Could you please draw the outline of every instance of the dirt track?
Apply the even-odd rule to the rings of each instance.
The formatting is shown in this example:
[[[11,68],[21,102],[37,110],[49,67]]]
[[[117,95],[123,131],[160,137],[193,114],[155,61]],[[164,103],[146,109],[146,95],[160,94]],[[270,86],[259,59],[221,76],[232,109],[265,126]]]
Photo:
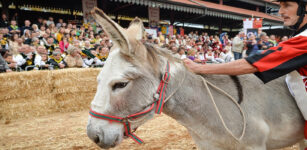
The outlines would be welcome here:
[[[43,149],[43,150],[50,149],[60,149],[75,150],[86,149],[95,150],[99,148],[88,139],[86,135],[86,127],[88,115],[88,111],[80,111],[82,112],[53,114],[48,116],[31,119],[20,120],[12,122],[1,122],[0,127],[0,149]],[[185,128],[177,123],[172,119],[164,115],[161,115],[150,121],[138,129],[139,130],[135,133],[144,140],[146,144],[142,145],[135,144],[131,139],[126,139],[121,145],[113,150],[186,150],[197,149]],[[283,150],[297,150],[296,146]]]

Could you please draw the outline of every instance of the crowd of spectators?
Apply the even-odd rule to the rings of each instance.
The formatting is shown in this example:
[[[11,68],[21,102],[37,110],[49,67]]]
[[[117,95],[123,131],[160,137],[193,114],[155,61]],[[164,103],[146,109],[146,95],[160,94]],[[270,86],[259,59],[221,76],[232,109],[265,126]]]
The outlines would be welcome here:
[[[49,70],[71,67],[84,67],[103,66],[103,65],[107,58],[109,53],[109,49],[112,47],[112,43],[102,30],[102,28],[93,23],[89,23],[77,26],[72,24],[66,23],[61,19],[60,19],[55,23],[52,17],[47,18],[49,19],[38,18],[36,23],[32,23],[28,20],[26,20],[22,23],[18,23],[14,20],[8,20],[5,14],[3,14],[0,20],[0,44],[1,48],[0,63],[0,72],[20,71],[37,70],[51,69]]]
[[[246,35],[244,31],[239,32],[235,37],[229,37],[228,33],[223,33],[219,35],[209,35],[205,32],[199,33],[198,31],[187,34],[183,36],[179,34],[170,36],[168,35],[164,35],[160,32],[158,32],[158,37],[154,38],[150,35],[148,35],[149,42],[159,45],[160,47],[164,47],[179,55],[179,57],[183,59],[188,58],[196,62],[201,63],[223,63],[228,62],[246,57],[246,56],[256,54],[275,46],[280,42],[288,40],[287,36],[277,38],[273,35],[268,36],[266,33],[259,30],[259,33],[255,34],[251,32]]]
[[[33,23],[28,20],[19,23],[14,20],[9,21],[4,13],[0,19],[0,44],[1,48],[0,55],[0,72],[21,71],[55,69],[61,69],[71,67],[102,67],[108,56],[110,48],[112,47],[112,42],[103,31],[102,28],[94,23],[87,23],[80,25],[76,25],[64,22],[62,18],[55,22],[51,16],[47,19],[39,18]],[[219,35],[210,35],[196,31],[182,36],[180,34],[174,35],[164,35],[159,31],[157,37],[147,34],[147,42],[155,44],[161,47],[167,48],[182,59],[187,58],[199,63],[222,63],[227,62],[260,52],[273,46],[276,46],[279,41],[274,35],[267,36],[263,31],[257,37],[253,33],[246,35],[242,31],[235,37],[230,38],[225,32]],[[287,37],[283,37],[280,41],[287,40]]]

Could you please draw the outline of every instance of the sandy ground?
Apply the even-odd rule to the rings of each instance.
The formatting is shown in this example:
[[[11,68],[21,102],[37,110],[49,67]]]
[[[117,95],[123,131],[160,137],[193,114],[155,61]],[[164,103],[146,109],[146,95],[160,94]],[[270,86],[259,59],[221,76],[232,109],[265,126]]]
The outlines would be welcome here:
[[[88,116],[88,111],[79,111],[81,112],[69,113],[62,113],[31,119],[27,119],[10,122],[1,122],[0,127],[0,150],[12,149],[16,150],[39,149],[45,150],[50,149],[77,150],[86,149],[93,150],[100,149],[96,145],[87,138],[86,131],[86,127]],[[132,141],[132,139],[127,139],[117,147],[111,150],[186,150],[197,149],[191,138],[185,128],[172,119],[165,115],[156,116],[156,117],[139,128],[136,134],[145,141],[145,145],[139,145]],[[294,146],[283,150],[297,150],[297,146]]]

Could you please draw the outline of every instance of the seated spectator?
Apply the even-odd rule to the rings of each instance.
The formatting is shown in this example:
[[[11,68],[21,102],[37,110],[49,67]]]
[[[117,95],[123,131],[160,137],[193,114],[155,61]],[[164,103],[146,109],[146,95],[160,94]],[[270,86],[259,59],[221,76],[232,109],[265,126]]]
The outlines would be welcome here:
[[[22,35],[25,34],[25,30],[29,30],[32,31],[33,30],[31,26],[31,22],[29,20],[25,20],[24,22],[25,26],[21,27],[21,33]]]
[[[46,23],[47,26],[50,26],[51,24],[55,24],[53,18],[54,17],[49,17],[49,18]]]
[[[82,49],[82,53],[86,55],[91,58],[95,58],[95,54],[94,56],[91,51],[95,49],[91,46],[91,45],[89,41],[85,41],[84,44],[84,48]]]
[[[206,59],[204,50],[202,47],[198,53],[197,52],[197,57],[200,61],[201,63],[205,63]]]
[[[247,48],[248,48],[246,52],[247,56],[252,55],[257,53],[261,46],[256,39],[255,35],[254,34],[250,34],[249,40],[247,42]]]
[[[98,46],[96,50],[98,59],[99,59],[103,62],[105,62],[107,59],[109,54],[109,50],[107,46],[101,47],[103,46]]]
[[[205,56],[206,56],[206,60],[212,63],[215,62],[215,55],[211,48],[209,48],[208,51]]]
[[[171,45],[170,49],[174,55],[175,54],[176,54],[178,50],[178,49],[175,45],[175,43]]]
[[[11,70],[8,65],[4,58],[3,59],[2,55],[6,55],[8,50],[5,49],[1,49],[0,52],[0,73],[7,72],[11,72]]]
[[[81,49],[80,41],[78,40],[74,40],[73,42],[73,46],[77,48]]]
[[[69,43],[67,38],[65,37],[63,37],[59,44],[60,50],[61,48],[61,53],[62,53],[66,52],[70,44]]]
[[[288,36],[283,36],[281,40],[281,42],[287,41],[289,39]]]
[[[24,33],[22,37],[24,40],[24,44],[32,45],[31,44],[32,42],[31,31],[26,29],[25,31],[24,29]]]
[[[234,60],[234,58],[232,53],[231,50],[232,46],[231,48],[231,43],[228,43],[224,49],[225,50],[220,53],[220,59],[221,57],[224,61],[225,62],[235,61]]]
[[[187,57],[185,53],[185,49],[182,47],[181,46],[178,50],[178,54],[180,55],[180,59],[184,59],[187,58]]]
[[[39,34],[41,37],[46,34],[46,27],[45,26],[41,26],[39,32]]]
[[[21,48],[23,49],[21,53],[19,54],[21,55],[23,60],[18,64],[21,69],[24,70],[33,70],[35,66],[37,61],[39,61],[39,57],[38,59],[36,55],[34,52],[33,47],[30,47],[29,45],[25,45]]]
[[[5,53],[3,57],[8,65],[8,67],[11,69],[9,70],[16,71],[17,69],[17,64],[13,59],[13,58],[12,54],[8,53],[6,53],[6,55]]]
[[[8,39],[5,37],[4,36],[1,32],[0,35],[0,40],[1,48],[5,49],[9,49]]]
[[[274,45],[272,47],[278,46],[276,45],[278,44],[276,40],[276,36],[274,35],[270,35],[269,42],[270,42]]]
[[[39,33],[38,34],[40,37],[40,31],[38,27],[38,25],[34,24],[32,26],[33,32]]]
[[[105,38],[105,42],[109,49],[112,49],[110,48],[114,45],[113,44],[110,40],[109,38]]]
[[[18,26],[16,21],[14,19],[13,21],[12,19],[11,24],[8,28],[10,33],[12,34],[17,33],[19,34],[20,32],[20,28]]]
[[[13,34],[13,35],[9,41],[10,53],[14,55],[18,53],[18,49],[20,49],[23,44],[23,39],[18,37],[20,36],[17,34]]]
[[[265,36],[263,41],[262,42],[262,50],[266,50],[272,47],[273,47],[274,44],[273,43],[269,41],[269,37],[267,36]]]
[[[78,48],[71,46],[69,48],[68,46],[67,52],[68,54],[64,60],[67,64],[67,65],[69,68],[76,67],[86,67],[80,55],[80,50]]]
[[[223,58],[227,56],[226,55],[225,53],[221,54],[223,53],[219,50],[216,50],[215,53],[215,58],[213,62],[216,63],[225,63],[225,58]]]
[[[61,53],[57,51],[54,51],[52,54],[53,58],[52,56],[49,61],[46,63],[49,64],[53,71],[54,68],[55,69],[62,69],[67,67],[67,64],[61,56]]]
[[[49,64],[47,63],[48,61],[48,57],[47,53],[43,54],[40,54],[41,57],[40,62],[39,60],[36,64],[36,67],[40,70],[45,70],[49,68]]]
[[[63,21],[64,20],[60,18],[59,20],[58,18],[58,23],[56,25],[57,29],[58,28],[62,27]]]
[[[2,28],[4,29],[0,29],[0,33],[1,33],[4,35],[2,36],[8,39],[10,38],[12,34],[10,34],[8,28]]]
[[[22,45],[18,50],[16,53],[12,53],[13,55],[13,60],[17,63],[17,67],[19,67],[25,63],[26,62],[22,55],[20,54],[24,52],[27,47],[26,46],[28,45]]]
[[[200,60],[196,57],[197,51],[196,49],[190,49],[188,52],[188,56],[186,57],[196,62],[200,62]]]
[[[9,26],[9,22],[6,14],[3,13],[0,19],[0,28],[5,28]]]
[[[84,54],[82,50],[81,54],[82,58],[85,65],[85,67],[99,66],[104,65],[104,61],[103,63],[97,56],[97,52],[93,50],[92,50],[88,53],[90,54]]]
[[[83,47],[82,51],[89,51],[93,49],[93,47],[90,42],[90,40],[89,42],[88,40],[84,42],[84,49]]]
[[[48,54],[50,57],[55,49],[56,45],[55,46],[53,37],[48,37],[47,39],[47,43],[44,45],[48,52]]]
[[[33,39],[32,37],[31,46],[35,46],[35,47],[39,46],[39,39],[35,37]]]
[[[43,54],[48,54],[48,53],[44,46],[40,45],[38,46],[37,46],[36,50],[37,54],[41,56]]]
[[[58,33],[57,32],[55,36],[56,38],[57,42],[59,42],[63,39],[65,30],[65,28],[60,28],[59,32]]]

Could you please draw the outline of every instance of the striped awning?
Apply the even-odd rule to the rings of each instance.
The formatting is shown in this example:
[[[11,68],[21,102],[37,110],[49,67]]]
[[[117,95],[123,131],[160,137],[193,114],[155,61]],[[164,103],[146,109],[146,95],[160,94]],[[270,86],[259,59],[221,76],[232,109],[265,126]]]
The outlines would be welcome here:
[[[206,15],[216,17],[229,19],[238,20],[243,20],[245,18],[247,17],[242,17],[244,16],[229,13],[216,11],[214,10],[210,10],[206,9],[205,13]]]
[[[194,7],[184,6],[173,4],[168,3],[166,2],[150,0],[112,0],[110,1],[118,2],[129,3],[139,5],[150,7],[157,7],[163,9],[167,9],[176,11],[180,11],[188,13],[197,14],[205,14],[204,9],[196,8]]]
[[[228,19],[237,20],[243,20],[244,18],[251,17],[262,18],[264,19],[264,23],[280,25],[282,21],[279,16],[274,16],[261,12],[239,8],[240,7],[235,7],[224,5],[220,5],[215,3],[199,0],[111,0],[109,1],[128,3],[132,4],[145,6],[150,7],[158,7],[163,9],[167,9],[177,11],[181,11],[183,12],[209,16]]]

